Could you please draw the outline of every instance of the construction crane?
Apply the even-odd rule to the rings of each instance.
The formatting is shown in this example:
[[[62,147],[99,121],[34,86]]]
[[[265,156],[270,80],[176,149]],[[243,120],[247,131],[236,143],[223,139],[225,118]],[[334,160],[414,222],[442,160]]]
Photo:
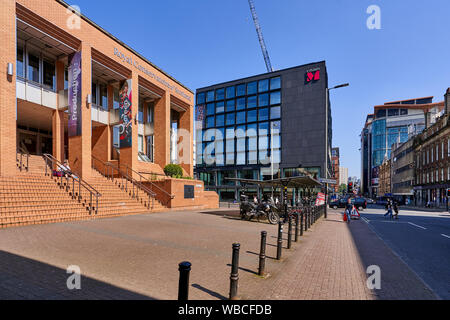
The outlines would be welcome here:
[[[252,15],[256,29],[259,41],[262,51],[266,66],[268,72],[273,72],[273,69],[270,60],[269,55],[267,50],[262,32],[262,31],[256,11],[255,7],[254,2],[253,0],[248,0],[248,1]]]

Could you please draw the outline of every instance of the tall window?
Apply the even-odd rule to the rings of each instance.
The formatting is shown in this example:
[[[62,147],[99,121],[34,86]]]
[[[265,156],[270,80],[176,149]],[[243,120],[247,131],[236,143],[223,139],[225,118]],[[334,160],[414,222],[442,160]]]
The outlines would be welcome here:
[[[118,89],[114,88],[113,95],[113,109],[118,109],[120,108],[120,104],[119,91]]]
[[[56,90],[56,76],[55,65],[54,63],[44,59],[43,64],[43,84],[49,88],[50,89],[54,91]]]
[[[147,123],[153,123],[154,121],[154,107],[152,103],[151,103],[147,105]]]
[[[138,135],[138,152],[143,153],[144,151],[144,137],[142,135]]]
[[[16,68],[16,72],[17,76],[22,77],[24,77],[24,51],[22,47],[17,47],[17,53]]]
[[[108,101],[107,86],[104,84],[99,84],[99,99],[100,105],[104,110],[108,110]]]
[[[139,123],[143,123],[144,121],[144,103],[141,101],[140,100],[138,107],[138,121]]]
[[[40,82],[40,63],[39,56],[31,53],[29,53],[28,56],[28,71],[27,69],[28,80],[38,83]]]

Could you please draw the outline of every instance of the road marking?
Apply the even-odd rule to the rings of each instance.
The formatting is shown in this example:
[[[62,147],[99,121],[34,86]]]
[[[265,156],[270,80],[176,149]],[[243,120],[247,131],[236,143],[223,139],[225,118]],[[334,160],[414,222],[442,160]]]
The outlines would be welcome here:
[[[364,217],[362,217],[363,220],[368,224],[369,224],[369,220]]]
[[[410,222],[407,222],[410,224],[417,227],[422,229],[425,230],[426,230],[426,228],[415,224]]]
[[[450,236],[444,234],[440,234],[443,236],[450,239]]]

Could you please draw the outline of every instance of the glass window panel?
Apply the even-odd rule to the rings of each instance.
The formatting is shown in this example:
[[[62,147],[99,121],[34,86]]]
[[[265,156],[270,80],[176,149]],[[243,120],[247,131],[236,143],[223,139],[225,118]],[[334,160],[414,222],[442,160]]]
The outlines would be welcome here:
[[[235,96],[235,87],[233,86],[231,87],[227,87],[226,90],[226,98],[234,98]]]
[[[257,135],[257,124],[255,123],[256,124],[251,124],[247,125],[247,130],[246,135],[249,137],[256,137]]]
[[[197,104],[204,104],[205,102],[206,97],[205,93],[199,93],[197,96]]]
[[[216,92],[216,100],[224,100],[225,96],[225,89],[221,88],[222,89],[217,89]]]
[[[383,110],[378,110],[376,114],[376,118],[379,118],[386,117],[386,109],[381,109]]]
[[[259,162],[262,164],[269,164],[271,163],[270,154],[268,150],[260,150],[259,153]]]
[[[214,118],[213,116],[211,117],[207,117],[206,120],[206,128],[213,128],[214,126]]]
[[[246,136],[246,130],[245,126],[237,126],[236,131],[235,133],[237,138],[245,138]]]
[[[242,124],[246,122],[245,117],[245,112],[238,112],[236,116],[236,123],[238,124]]]
[[[275,106],[277,107],[272,107],[271,109],[271,113],[270,118],[272,119],[276,119],[281,118],[281,107],[279,106]]]
[[[214,115],[215,113],[215,107],[214,103],[210,103],[208,104],[207,105],[207,115]]]
[[[214,96],[215,92],[213,91],[208,91],[206,95],[206,102],[210,102],[214,101],[215,96],[214,98]]]
[[[102,109],[108,110],[108,101],[107,86],[103,84],[100,84],[99,87],[100,101],[100,105],[104,108]],[[143,122],[143,105],[141,107],[142,109],[138,111],[141,112],[142,112],[142,114],[138,114],[139,119],[138,120],[138,121]]]
[[[226,139],[234,139],[235,135],[235,131],[234,127],[228,127],[230,128],[226,128]]]
[[[29,53],[28,56],[29,61],[28,62],[28,70],[27,75],[28,80],[33,81],[39,83],[39,75],[40,71],[39,62],[39,58],[38,56],[31,53]]]
[[[97,85],[96,83],[92,83],[92,87],[91,91],[92,95],[92,102],[93,104],[97,104]]]
[[[226,125],[234,125],[235,123],[235,113],[230,113],[226,115]]]
[[[399,114],[399,109],[388,109],[388,116],[398,116]]]
[[[138,115],[137,113],[138,118],[139,119],[137,119],[139,123],[143,123],[144,113],[144,107],[143,102],[140,102],[138,106]]]
[[[275,78],[272,78],[270,81],[270,90],[274,90],[282,88],[281,87],[281,78],[279,77]]]
[[[19,47],[18,46],[17,51],[16,68],[16,72],[17,76],[22,77],[24,77],[24,53],[23,48]]]
[[[224,155],[223,153],[219,153],[215,155],[216,159],[216,165],[219,166],[223,166],[224,164]]]
[[[221,102],[217,102],[216,105],[216,113],[223,113],[225,110],[224,103],[222,100]]]
[[[252,151],[257,151],[257,141],[258,141],[256,137],[252,138],[254,137],[248,139],[248,146],[247,150]]]
[[[226,109],[227,113],[229,111],[235,111],[236,101],[234,100],[230,100],[226,101]]]
[[[227,153],[226,156],[226,164],[229,165],[234,165],[235,163],[235,154],[233,153]]]
[[[232,140],[226,140],[226,152],[229,153],[234,153],[235,149],[235,141],[234,139]]]
[[[257,92],[257,82],[255,81],[256,82],[251,82],[247,84],[247,94],[249,95],[256,94]]]
[[[246,95],[246,86],[245,84],[241,84],[236,87],[236,96],[242,96]]]
[[[224,140],[225,138],[225,129],[223,128],[217,128],[215,131],[215,140]]]
[[[251,96],[247,98],[247,107],[248,109],[252,108],[256,108],[257,106],[257,96]]]
[[[262,94],[258,96],[258,103],[259,107],[261,107],[268,106],[269,102],[269,94]]]
[[[53,90],[56,90],[56,77],[55,64],[51,62],[44,60],[43,63],[43,84],[47,86]]]
[[[116,88],[114,88],[113,93],[113,109],[119,109],[120,107],[120,103],[119,90]]]
[[[154,108],[153,104],[149,104],[148,106],[147,104],[147,123],[153,123],[154,119]]]
[[[224,115],[217,115],[216,118],[216,125],[217,127],[222,126],[226,125],[225,124],[225,120]]]
[[[269,137],[267,136],[260,136],[259,139],[259,149],[261,150],[265,150],[269,149]]]
[[[215,150],[216,154],[219,153],[223,153],[224,151],[224,142],[222,141],[215,141]]]
[[[400,109],[400,115],[408,115],[408,109]]]
[[[272,149],[277,149],[281,148],[281,136],[277,135],[275,135],[271,137],[273,145],[271,148],[271,149],[274,148]]]
[[[265,121],[269,120],[269,110],[268,108],[264,108],[259,110],[259,115],[258,120],[261,121]]]
[[[241,138],[236,140],[236,148],[237,152],[245,152],[246,150],[246,140],[245,138]]]
[[[281,92],[279,91],[275,91],[277,92],[272,92],[270,95],[270,104],[273,105],[280,104],[281,102]]]
[[[142,135],[138,135],[138,152],[143,153],[144,149],[144,137]]]
[[[237,110],[241,110],[245,109],[246,105],[246,99],[244,98],[239,98],[238,100],[237,98],[236,108]]]
[[[246,163],[246,161],[245,152],[238,152],[236,155],[236,165],[245,165]]]
[[[277,164],[281,163],[281,152],[278,148],[278,150],[273,150],[273,163],[277,163]]]
[[[265,136],[269,135],[269,123],[267,122],[262,122],[260,123],[259,124],[259,136]]]
[[[257,164],[257,151],[250,151],[252,152],[248,152],[248,164]]]
[[[253,122],[257,121],[257,110],[252,110],[247,112],[247,122]]]
[[[272,134],[277,135],[279,135],[281,132],[281,121],[272,121],[271,129],[272,133]]]
[[[269,80],[267,79],[263,80],[260,80],[258,84],[258,92],[265,92],[269,90]]]

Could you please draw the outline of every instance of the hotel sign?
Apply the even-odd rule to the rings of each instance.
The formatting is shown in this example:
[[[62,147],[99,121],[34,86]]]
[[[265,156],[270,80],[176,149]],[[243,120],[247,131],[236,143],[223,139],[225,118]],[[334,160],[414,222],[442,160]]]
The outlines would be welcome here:
[[[69,55],[68,82],[68,114],[68,133],[69,137],[77,136],[81,135],[82,126],[81,107],[81,87],[82,83],[81,62],[81,52],[77,52]]]
[[[316,82],[320,80],[320,68],[314,68],[316,69],[307,70],[305,74],[305,84],[308,84]]]
[[[123,63],[127,63],[133,66],[138,70],[150,77],[154,79],[161,84],[172,91],[173,92],[175,92],[183,97],[189,101],[191,101],[191,100],[190,96],[165,80],[158,76],[154,73],[143,66],[137,61],[139,60],[133,60],[132,56],[127,56],[121,52],[116,48],[114,48],[114,55],[120,58]]]

